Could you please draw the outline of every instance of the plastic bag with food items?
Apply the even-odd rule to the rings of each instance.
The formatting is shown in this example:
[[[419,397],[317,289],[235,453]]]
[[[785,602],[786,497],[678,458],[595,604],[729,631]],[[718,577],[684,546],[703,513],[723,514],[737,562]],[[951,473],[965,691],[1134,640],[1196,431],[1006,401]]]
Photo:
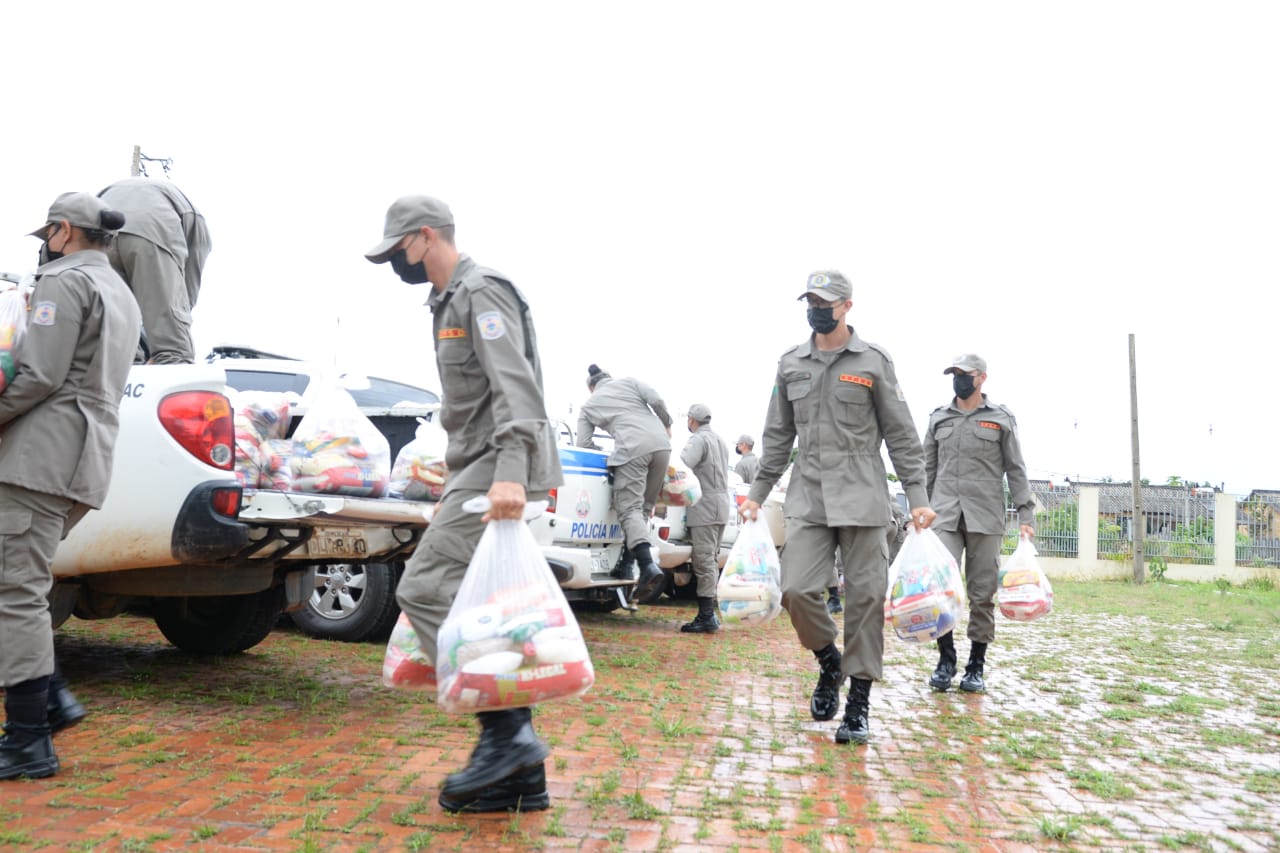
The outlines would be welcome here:
[[[997,590],[997,605],[1004,616],[1015,621],[1032,621],[1052,611],[1054,593],[1050,582],[1038,562],[1038,553],[1030,538],[1021,537],[1018,545],[999,571]]]
[[[760,517],[744,522],[725,563],[716,590],[722,624],[728,626],[764,623],[777,617],[781,611],[780,560],[767,524]]]
[[[391,634],[384,656],[382,681],[384,686],[393,688],[434,691],[438,689],[435,666],[421,647],[417,634],[405,613],[401,612]]]
[[[291,461],[292,491],[378,497],[385,493],[390,475],[390,446],[388,440],[361,411],[349,393],[335,382],[316,379],[312,383],[322,383],[294,434]]]
[[[582,633],[564,595],[525,521],[497,520],[488,522],[437,640],[438,702],[443,710],[458,714],[523,707],[581,695],[594,684],[594,670]]]
[[[19,346],[26,329],[27,309],[26,297],[21,289],[15,288],[0,293],[0,392],[7,388],[16,375],[19,364]]]
[[[965,608],[964,584],[954,558],[932,530],[917,531],[910,525],[905,542],[889,569],[885,617],[900,638],[909,642],[929,643],[953,630]]]
[[[392,466],[389,485],[387,493],[389,497],[416,500],[438,501],[443,496],[448,470],[445,460],[447,445],[447,434],[439,427],[420,417],[414,439],[405,444],[398,453]]]
[[[701,487],[699,481],[690,468],[679,462],[672,462],[668,467],[664,480],[659,501],[669,506],[684,507],[692,507],[701,497]]]

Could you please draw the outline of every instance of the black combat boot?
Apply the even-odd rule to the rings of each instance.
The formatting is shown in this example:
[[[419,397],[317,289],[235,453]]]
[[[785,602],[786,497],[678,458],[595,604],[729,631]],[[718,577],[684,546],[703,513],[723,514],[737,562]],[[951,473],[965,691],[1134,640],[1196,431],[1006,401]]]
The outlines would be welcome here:
[[[47,705],[50,677],[43,676],[8,686],[5,692],[4,703],[7,720],[0,738],[0,780],[22,777],[43,778],[56,774],[60,767],[54,750],[47,720]]]
[[[835,735],[835,742],[842,745],[851,742],[859,744],[866,744],[869,737],[869,698],[872,680],[850,677],[850,688],[845,708],[844,718]]]
[[[620,580],[630,580],[634,579],[635,554],[630,550],[624,547],[623,551],[618,564],[611,572],[611,577]]]
[[[551,801],[546,787],[545,764],[540,763],[522,769],[492,785],[479,791],[464,797],[451,798],[442,793],[438,797],[439,806],[449,811],[473,813],[501,811],[533,811],[548,809]]]
[[[632,591],[631,600],[638,601],[643,604],[652,604],[660,598],[665,587],[666,575],[651,558],[651,546],[647,541],[636,545],[633,549],[639,571],[639,577]]]
[[[47,702],[47,720],[52,734],[56,734],[79,723],[87,716],[87,712],[69,689],[68,683],[55,664],[55,670],[50,678]]]
[[[937,691],[944,692],[949,690],[957,670],[957,660],[953,633],[949,632],[938,638],[937,645],[939,652],[939,661],[929,681],[930,687]]]
[[[828,589],[827,609],[831,615],[840,614],[843,610],[839,594],[839,588],[834,586]]]
[[[449,775],[445,780],[442,795],[451,801],[460,801],[470,798],[521,770],[540,764],[548,757],[550,750],[536,735],[533,728],[531,711],[527,707],[509,710],[484,712],[477,715],[482,729],[479,740],[465,768]]]
[[[684,624],[681,628],[681,632],[688,633],[715,633],[721,628],[716,613],[714,597],[697,596],[699,613],[691,622]]]
[[[842,654],[833,643],[826,647],[813,652],[818,661],[820,668],[819,680],[812,694],[810,706],[812,718],[816,721],[830,721],[836,714],[839,704],[839,688],[844,679],[841,670]]]
[[[970,656],[962,679],[959,686],[962,691],[973,693],[985,693],[985,685],[983,676],[985,660],[986,643],[973,642],[971,646]]]

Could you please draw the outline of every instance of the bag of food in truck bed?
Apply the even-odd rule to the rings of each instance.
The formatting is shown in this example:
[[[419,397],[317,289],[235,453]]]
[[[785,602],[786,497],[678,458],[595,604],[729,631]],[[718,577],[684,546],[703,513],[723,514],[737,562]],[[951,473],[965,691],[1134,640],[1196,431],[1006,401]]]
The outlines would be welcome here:
[[[391,470],[390,482],[387,493],[389,497],[416,500],[438,501],[443,496],[448,470],[445,460],[445,452],[447,448],[447,435],[442,428],[423,418],[419,418],[419,425],[415,433],[415,438],[404,445],[397,455]]]
[[[350,393],[333,381],[324,381],[318,389],[294,434],[290,464],[292,476],[292,491],[378,497],[385,493],[390,475],[390,446],[388,440],[360,410]]]
[[[493,520],[487,524],[448,614],[438,633],[436,669],[439,687],[437,697],[442,710],[453,713],[472,713],[530,706],[551,700],[570,698],[584,693],[594,682],[593,667],[582,633],[563,593],[525,520]]]
[[[234,469],[238,481],[242,486],[270,488],[266,467],[264,445],[267,441],[283,439],[291,417],[289,399],[285,393],[254,391],[234,391],[228,393],[232,407],[235,444]]]
[[[690,468],[679,462],[672,462],[668,467],[659,499],[659,502],[669,506],[684,507],[692,507],[701,497],[701,489],[699,481]]]

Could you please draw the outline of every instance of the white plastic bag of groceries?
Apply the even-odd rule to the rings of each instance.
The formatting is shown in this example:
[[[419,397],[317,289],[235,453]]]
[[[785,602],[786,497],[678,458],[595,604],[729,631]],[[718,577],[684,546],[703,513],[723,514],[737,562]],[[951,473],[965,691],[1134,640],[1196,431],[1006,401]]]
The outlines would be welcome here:
[[[777,617],[781,611],[780,562],[768,526],[761,517],[744,522],[727,558],[717,586],[720,619],[726,627],[767,622]]]
[[[1053,590],[1037,559],[1038,553],[1030,538],[1022,537],[1014,552],[999,570],[997,592],[997,604],[1002,614],[1011,620],[1028,622],[1050,613],[1053,606]]]
[[[548,701],[579,696],[594,683],[593,666],[580,629],[566,599],[525,521],[496,520],[488,522],[448,615],[438,633],[437,653],[438,703],[446,713],[472,713],[530,706]],[[465,510],[488,504],[485,498],[464,505]]]
[[[15,379],[20,362],[19,348],[26,329],[27,313],[27,297],[19,287],[0,293],[0,393]]]
[[[448,440],[445,431],[437,425],[420,417],[414,438],[400,449],[392,466],[387,496],[409,500],[438,501],[442,498],[449,470],[445,461]]]
[[[678,461],[673,461],[668,466],[664,480],[659,501],[669,506],[682,507],[692,507],[701,497],[701,486],[696,476],[689,467]]]
[[[435,669],[422,647],[417,634],[405,613],[401,612],[390,636],[384,656],[382,681],[384,686],[399,689],[436,691],[438,687]]]
[[[953,630],[965,607],[964,584],[955,560],[942,542],[932,530],[917,531],[913,525],[908,527],[906,540],[890,567],[884,616],[900,638],[910,642],[929,643]]]
[[[391,463],[389,442],[357,405],[349,392],[330,377],[317,377],[312,383],[318,385],[309,401],[309,407],[293,435],[293,454],[290,461],[292,478],[291,487],[294,491],[376,497],[384,495],[389,480]]]

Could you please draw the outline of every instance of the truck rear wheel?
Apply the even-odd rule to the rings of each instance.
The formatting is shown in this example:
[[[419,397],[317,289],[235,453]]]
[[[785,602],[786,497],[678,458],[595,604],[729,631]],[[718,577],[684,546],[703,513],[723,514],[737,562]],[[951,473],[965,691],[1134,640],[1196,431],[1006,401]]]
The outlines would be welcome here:
[[[395,597],[398,564],[371,563],[367,564],[340,564],[316,566],[315,589],[305,604],[289,616],[303,632],[313,637],[350,642],[387,638],[400,613]]]
[[[283,607],[279,589],[270,589],[246,595],[201,597],[155,598],[154,619],[158,628],[168,641],[183,651],[203,655],[220,655],[241,652],[253,647],[267,637],[278,619]]]

